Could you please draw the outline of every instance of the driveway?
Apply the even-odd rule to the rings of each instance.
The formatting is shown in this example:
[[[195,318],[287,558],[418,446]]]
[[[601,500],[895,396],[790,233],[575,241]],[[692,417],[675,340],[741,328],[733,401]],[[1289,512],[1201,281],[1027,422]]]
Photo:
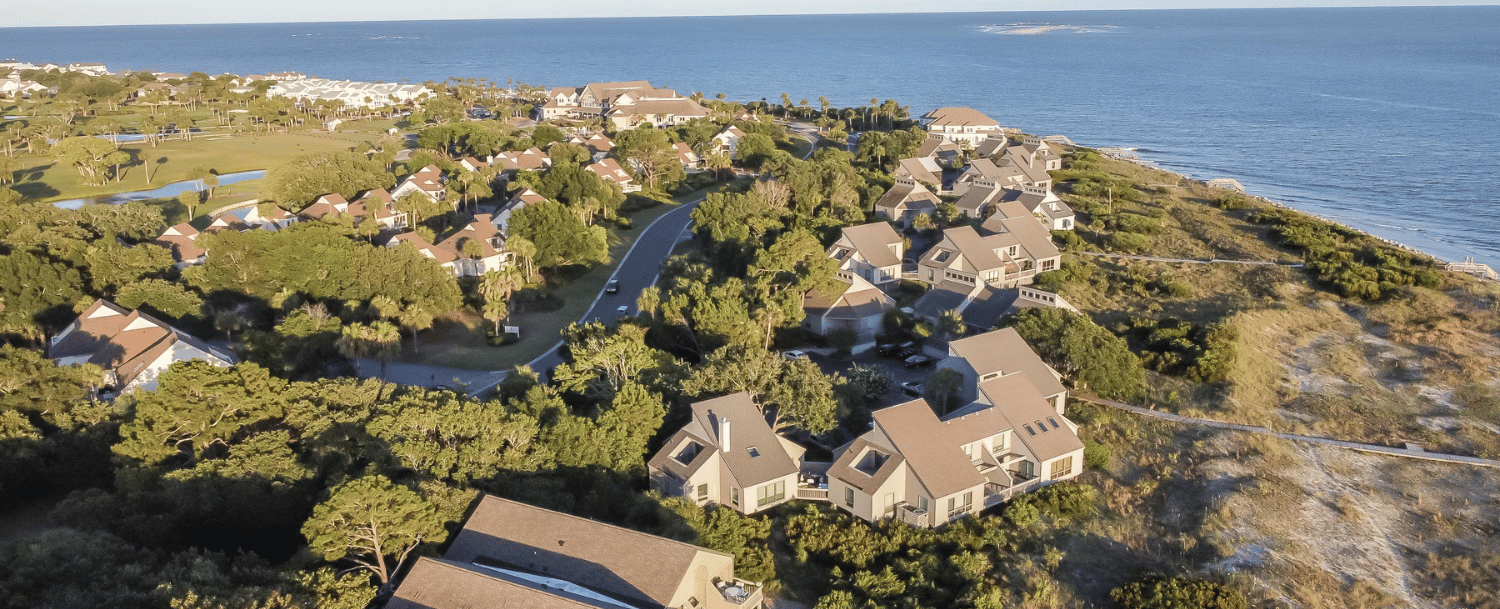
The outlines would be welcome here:
[[[468,390],[473,394],[477,393],[476,388],[487,389],[499,383],[504,377],[505,371],[483,371],[467,370],[415,363],[389,362],[385,365],[384,379],[389,382],[404,385],[428,387],[446,386],[455,390]],[[359,378],[372,378],[381,377],[381,362],[373,359],[359,359],[357,365]]]
[[[637,239],[610,278],[619,281],[619,291],[614,294],[608,294],[601,290],[590,308],[579,321],[597,320],[611,324],[623,316],[633,316],[638,313],[636,302],[644,288],[654,285],[658,277],[660,265],[670,254],[673,249],[686,235],[692,211],[702,198],[665,214],[653,222]],[[563,362],[558,349],[563,345],[560,340],[552,349],[527,364],[533,369],[542,374]],[[623,313],[618,310],[622,306],[626,308]]]
[[[903,403],[917,398],[901,391],[900,383],[912,381],[922,383],[935,371],[936,367],[928,367],[911,370],[905,368],[901,359],[881,357],[873,349],[864,353],[850,358],[836,359],[809,352],[809,357],[826,374],[844,373],[856,363],[885,370],[892,375],[893,381],[891,387],[874,408],[878,409]]]

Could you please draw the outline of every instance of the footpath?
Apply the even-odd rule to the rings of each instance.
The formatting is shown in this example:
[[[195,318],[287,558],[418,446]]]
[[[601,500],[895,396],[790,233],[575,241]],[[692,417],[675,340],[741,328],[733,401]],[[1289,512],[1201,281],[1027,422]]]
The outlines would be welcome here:
[[[1318,437],[1276,432],[1263,427],[1181,416],[1105,399],[1096,396],[1075,394],[1074,399],[1110,407],[1153,418],[1184,424],[1268,435],[1287,440],[1390,456],[1484,467],[1500,468],[1500,461],[1465,456],[1426,452],[1421,450],[1356,443]]]
[[[1214,259],[1203,260],[1195,259],[1182,259],[1102,253],[1098,252],[1073,252],[1081,255],[1110,258],[1173,263],[1206,264],[1230,264],[1272,266],[1284,266],[1290,268],[1302,268],[1303,264],[1282,263],[1271,261],[1249,261]]]

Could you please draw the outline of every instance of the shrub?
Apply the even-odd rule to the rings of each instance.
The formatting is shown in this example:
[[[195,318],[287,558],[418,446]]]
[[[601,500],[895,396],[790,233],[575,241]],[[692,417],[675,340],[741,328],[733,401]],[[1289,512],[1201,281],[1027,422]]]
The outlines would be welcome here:
[[[1056,308],[1032,308],[1004,318],[1001,325],[1014,327],[1053,368],[1072,378],[1077,388],[1095,391],[1102,396],[1126,400],[1136,400],[1145,394],[1145,376],[1141,362],[1129,349],[1125,341],[1082,315]]]
[[[1074,231],[1068,230],[1054,230],[1050,232],[1063,251],[1072,251],[1083,245],[1084,241]]]
[[[1112,223],[1115,230],[1146,235],[1153,235],[1159,233],[1162,225],[1156,219],[1143,215],[1132,213],[1120,213],[1112,216]]]
[[[1021,500],[1024,496],[1012,501],[1003,511],[1003,517],[1013,525],[1017,527],[1028,527],[1040,520],[1040,512],[1036,506],[1030,502]]]
[[[1173,577],[1151,575],[1126,584],[1111,591],[1110,595],[1119,609],[1247,609],[1248,601],[1243,592],[1226,585],[1202,579]]]
[[[1252,207],[1251,199],[1244,194],[1232,191],[1225,191],[1218,194],[1210,200],[1211,204],[1223,210],[1237,210],[1246,209]]]
[[[1150,238],[1144,235],[1128,232],[1117,232],[1109,236],[1107,244],[1113,250],[1131,253],[1137,253],[1145,251],[1149,249],[1152,243]]]
[[[1112,449],[1108,445],[1090,441],[1085,442],[1084,459],[1085,466],[1092,469],[1104,469],[1108,466],[1112,458]]]

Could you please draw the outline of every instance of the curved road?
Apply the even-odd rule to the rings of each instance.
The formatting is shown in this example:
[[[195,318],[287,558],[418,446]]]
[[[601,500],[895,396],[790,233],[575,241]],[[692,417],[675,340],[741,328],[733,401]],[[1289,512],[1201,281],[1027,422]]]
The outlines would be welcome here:
[[[702,199],[700,198],[671,211],[656,219],[635,241],[610,278],[619,281],[619,292],[607,295],[602,290],[580,321],[599,320],[609,324],[623,316],[636,314],[636,302],[643,289],[654,284],[659,274],[659,267],[682,237],[691,221],[691,212]],[[550,350],[527,364],[534,370],[543,374],[563,361],[558,349],[564,344],[559,340]],[[618,311],[621,306],[627,307],[625,314]],[[477,394],[488,386],[472,392]]]

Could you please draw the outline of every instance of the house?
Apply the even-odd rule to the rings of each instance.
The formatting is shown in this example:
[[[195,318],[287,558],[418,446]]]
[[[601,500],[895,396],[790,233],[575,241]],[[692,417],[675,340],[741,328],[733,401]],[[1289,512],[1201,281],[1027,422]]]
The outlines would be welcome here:
[[[493,156],[488,157],[487,160],[480,160],[471,156],[464,156],[458,163],[466,172],[475,172],[488,167],[493,160]]]
[[[362,221],[372,219],[379,224],[382,230],[406,229],[409,225],[409,216],[408,212],[397,209],[394,196],[384,189],[372,189],[363,194],[360,199],[349,205],[348,212],[355,217],[356,225]]]
[[[745,514],[751,514],[771,508],[795,497],[804,449],[776,433],[766,421],[766,417],[747,393],[742,392],[691,404],[692,418],[686,426],[671,436],[647,463],[652,489],[667,495],[684,497],[701,505],[712,503],[729,506]]]
[[[516,192],[492,217],[492,224],[503,234],[507,232],[509,219],[514,213],[527,205],[539,203],[548,199],[529,188],[523,187]]]
[[[895,518],[915,526],[935,527],[979,512],[1039,486],[1075,477],[1081,473],[1083,445],[1077,436],[1077,426],[1055,409],[1045,394],[1057,380],[1023,340],[1018,351],[980,351],[982,359],[968,367],[993,372],[975,385],[975,400],[948,413],[938,413],[922,398],[874,412],[872,429],[838,450],[828,472],[829,497],[836,507],[868,521]],[[973,337],[985,341],[989,335]],[[950,356],[947,361],[965,356]]]
[[[962,157],[963,149],[957,144],[940,135],[930,134],[919,147],[916,156],[920,158],[929,158],[946,163],[952,163]]]
[[[1009,162],[997,163],[985,157],[977,157],[972,159],[969,165],[955,180],[952,189],[954,194],[962,196],[968,194],[969,189],[981,183],[988,183],[1005,188],[1018,188],[1029,180],[1027,173],[1017,166]]]
[[[535,146],[523,151],[506,151],[494,156],[491,164],[501,167],[502,172],[510,174],[523,170],[534,171],[545,169],[552,165],[552,160],[548,154]]]
[[[179,269],[189,266],[203,263],[206,259],[206,250],[196,243],[200,233],[187,222],[166,228],[153,242],[170,250]]]
[[[456,253],[459,258],[452,262],[450,268],[458,277],[471,277],[480,276],[489,271],[499,270],[512,263],[514,255],[504,249],[505,237],[489,214],[477,214],[472,221],[438,243],[435,247]],[[468,242],[477,243],[478,254],[466,251]]]
[[[260,203],[246,208],[241,218],[247,224],[255,228],[274,231],[284,229],[298,221],[297,217],[289,213],[277,205],[270,203]]]
[[[1072,209],[1049,189],[1042,189],[1027,185],[1018,190],[1006,190],[998,202],[1003,203],[1015,202],[1018,206],[1003,206],[1013,214],[1017,208],[1030,214],[1050,230],[1073,230],[1075,226],[1075,215]],[[999,210],[998,204],[994,209]]]
[[[158,375],[172,364],[179,361],[202,360],[216,366],[230,366],[240,362],[237,357],[139,311],[130,311],[102,299],[94,302],[72,323],[49,341],[48,356],[59,365],[94,364],[104,369],[103,385],[116,388],[120,395],[138,389],[149,391],[156,389]]]
[[[300,217],[310,220],[319,220],[327,218],[335,218],[347,214],[349,210],[349,203],[343,196],[337,193],[331,193],[320,196],[311,204],[299,212]]]
[[[1022,145],[1008,147],[1003,154],[1002,160],[1019,169],[1025,175],[1021,185],[1044,189],[1050,189],[1053,180],[1048,172],[1051,163],[1041,151]],[[1060,169],[1060,158],[1055,164]]]
[[[899,280],[901,276],[901,267],[905,250],[905,241],[887,222],[878,222],[843,228],[839,239],[827,249],[828,255],[838,261],[840,278],[845,274],[861,278],[878,286]]]
[[[614,158],[606,158],[600,161],[585,167],[586,170],[598,176],[607,182],[620,186],[621,190],[627,193],[641,191],[642,187],[634,183],[629,173],[625,171]]]
[[[950,282],[976,289],[983,285],[1008,288],[1031,283],[1037,273],[1059,269],[1061,255],[1052,242],[1050,233],[1015,203],[1001,203],[1006,212],[998,211],[977,230],[967,225],[950,228],[944,231],[942,240],[922,256],[918,264],[918,278],[932,286]],[[1006,214],[1020,214],[1013,217]]]
[[[303,102],[334,101],[341,102],[346,109],[375,108],[405,104],[415,104],[435,94],[432,90],[421,84],[380,83],[314,78],[307,78],[295,73],[269,74],[263,79],[276,82],[266,90],[269,97],[284,97],[297,100],[300,106]]]
[[[1059,308],[1075,312],[1079,311],[1059,295],[1029,286],[1023,285],[1012,288],[999,288],[986,284],[978,287],[952,281],[946,281],[932,288],[911,305],[912,313],[916,316],[936,323],[947,311],[957,312],[967,328],[981,332],[990,330],[1006,315],[1017,313],[1026,308]]]
[[[660,128],[684,124],[692,120],[707,117],[711,112],[693,99],[675,97],[677,98],[658,99],[648,98],[636,100],[631,104],[616,104],[607,112],[606,117],[617,130],[633,128],[644,125]]]
[[[917,215],[929,215],[935,212],[941,201],[938,196],[917,181],[907,177],[897,177],[893,186],[874,205],[875,212],[888,219],[910,226]]]
[[[944,186],[943,169],[933,157],[913,157],[900,160],[894,174],[899,177],[906,177],[930,187],[941,192]]]
[[[698,169],[703,166],[703,160],[686,142],[679,142],[674,145],[679,161],[683,164],[684,168],[689,170]]]
[[[436,165],[429,165],[407,177],[390,193],[393,199],[400,199],[410,193],[420,193],[436,201],[444,200],[446,196],[446,189],[442,172]]]
[[[760,584],[735,578],[733,555],[488,495],[482,497],[442,558],[419,557],[384,606],[388,609],[534,609],[760,609],[765,599]]]
[[[591,157],[593,161],[598,162],[607,156],[614,146],[612,140],[602,133],[595,133],[585,140],[579,142],[591,152]]]
[[[856,342],[851,348],[852,352],[859,353],[875,346],[875,337],[882,329],[885,312],[895,307],[895,301],[879,288],[863,278],[840,270],[838,275],[843,289],[837,293],[824,294],[814,289],[804,296],[803,307],[806,314],[801,325],[806,331],[825,336],[830,332],[841,329],[853,330],[856,334]]]
[[[724,128],[717,134],[712,139],[715,152],[726,154],[732,159],[737,159],[737,151],[740,140],[744,138],[746,134],[738,128],[731,125]]]
[[[1026,135],[1022,137],[1022,143],[1018,146],[1009,146],[1004,153],[1018,157],[1028,156],[1037,161],[1041,162],[1045,170],[1050,171],[1062,169],[1062,158],[1048,142],[1036,136]]]
[[[695,100],[679,96],[673,89],[657,89],[644,80],[602,83],[591,83],[579,88],[552,89],[548,93],[546,102],[536,110],[542,120],[561,118],[591,119],[602,118],[609,121],[615,129],[628,129],[643,125],[662,127],[682,124],[694,119],[709,116],[709,111]]]
[[[984,382],[1015,374],[1021,374],[1057,414],[1064,415],[1067,392],[1061,381],[1062,376],[1046,364],[1013,328],[1004,328],[948,342],[948,356],[938,364],[938,369],[950,369],[963,375],[962,396],[965,401],[978,399],[976,391]]]
[[[941,137],[955,143],[966,142],[972,146],[978,146],[991,137],[1003,137],[1003,130],[997,122],[980,112],[969,107],[942,107],[934,110],[920,117],[919,122],[929,134]]]
[[[513,254],[504,249],[505,238],[500,228],[489,214],[477,214],[471,221],[451,235],[435,244],[430,243],[416,231],[397,234],[385,242],[386,247],[398,247],[404,244],[410,245],[424,256],[437,261],[440,265],[458,277],[473,277],[482,275],[486,272],[503,268],[513,262]],[[477,244],[477,251],[465,251],[469,242]]]

